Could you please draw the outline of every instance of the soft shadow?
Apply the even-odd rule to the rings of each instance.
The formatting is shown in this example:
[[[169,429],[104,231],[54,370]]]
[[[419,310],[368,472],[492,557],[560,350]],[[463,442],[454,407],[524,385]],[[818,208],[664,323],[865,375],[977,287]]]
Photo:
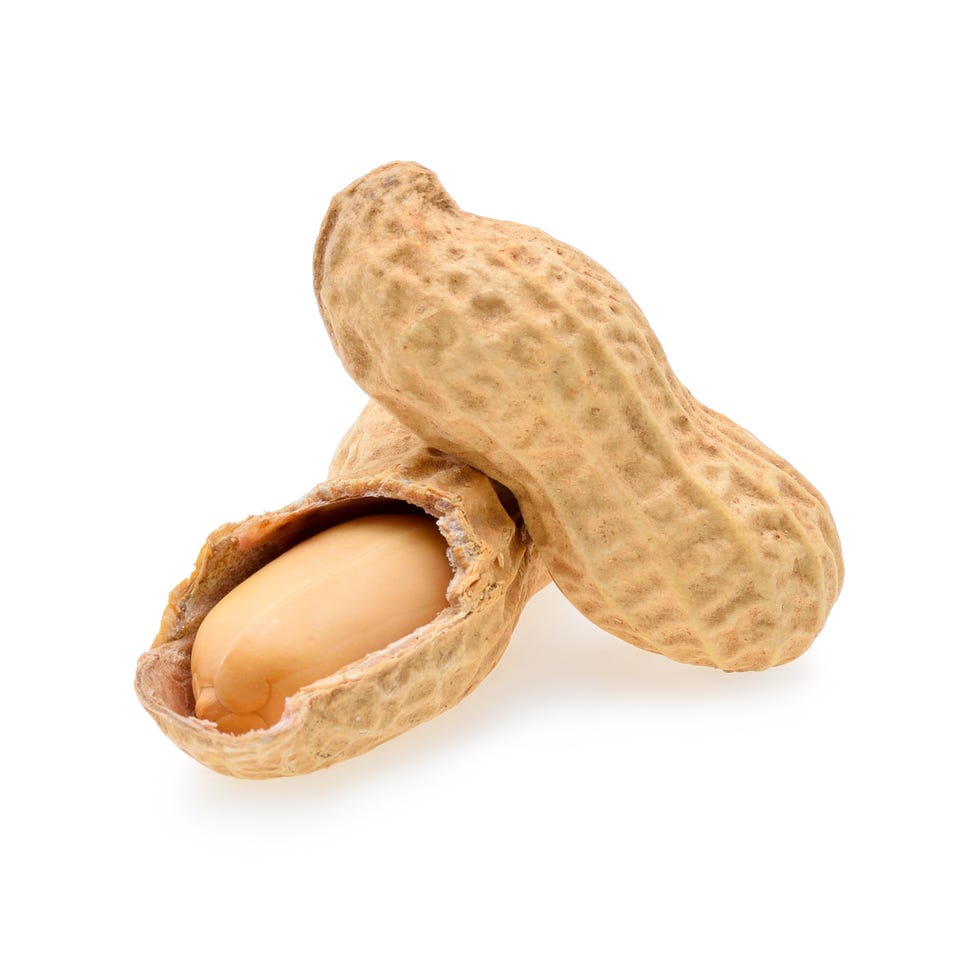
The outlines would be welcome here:
[[[434,738],[427,730],[434,722],[429,722],[360,756],[352,758],[326,769],[300,776],[260,780],[240,779],[219,774],[199,765],[188,768],[184,790],[197,806],[231,815],[243,810],[277,822],[303,812],[313,804],[322,813],[324,804],[345,806],[359,796],[373,798],[383,795],[395,772],[403,784],[414,768],[422,779],[427,769],[438,763],[439,749],[445,746],[446,734]],[[297,809],[282,806],[283,802],[299,804]]]
[[[484,684],[486,710],[498,714],[513,705],[523,711],[528,703],[559,702],[567,699],[640,703],[653,707],[687,701],[751,701],[805,689],[811,671],[806,658],[763,672],[728,673],[712,668],[681,664],[623,642],[590,623],[551,585],[531,601],[500,664]]]

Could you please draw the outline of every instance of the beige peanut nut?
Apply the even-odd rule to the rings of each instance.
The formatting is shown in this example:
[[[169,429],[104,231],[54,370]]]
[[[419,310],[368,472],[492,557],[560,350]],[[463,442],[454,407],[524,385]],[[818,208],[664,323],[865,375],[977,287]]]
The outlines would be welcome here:
[[[454,458],[430,450],[375,402],[369,404],[337,449],[327,481],[283,509],[219,528],[209,536],[191,576],[172,591],[154,644],[138,661],[135,685],[139,700],[169,738],[200,762],[222,773],[251,779],[307,773],[358,755],[451,707],[476,687],[500,659],[527,599],[550,581],[506,492],[502,497],[487,478]],[[369,514],[424,513],[437,520],[453,571],[443,609],[422,626],[306,685],[285,700],[281,717],[268,727],[237,734],[221,731],[214,722],[196,717],[191,664],[193,642],[206,615],[239,584],[295,546],[328,528]]]
[[[270,726],[280,719],[287,698],[306,686],[424,626],[445,607],[450,575],[445,543],[433,518],[420,514],[373,514],[336,524],[295,545],[234,588],[211,609],[198,629],[191,652],[192,687],[198,717],[214,721],[221,731],[238,733]]]
[[[414,163],[394,163],[373,171],[335,196],[321,227],[314,258],[314,280],[321,312],[335,347],[351,376],[428,444],[466,461],[513,491],[532,537],[557,585],[585,615],[613,634],[677,660],[735,670],[761,669],[794,659],[812,643],[840,589],[843,571],[839,540],[826,502],[794,468],[735,423],[700,404],[675,377],[649,324],[624,288],[596,262],[536,229],[461,212],[432,172]]]

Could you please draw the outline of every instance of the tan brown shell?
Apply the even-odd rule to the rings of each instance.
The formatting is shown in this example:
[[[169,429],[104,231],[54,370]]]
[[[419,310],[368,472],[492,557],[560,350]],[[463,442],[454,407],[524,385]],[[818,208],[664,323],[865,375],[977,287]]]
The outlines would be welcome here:
[[[643,314],[621,284],[586,255],[534,228],[462,212],[431,171],[414,163],[395,163],[375,170],[336,195],[324,220],[315,253],[315,285],[323,318],[339,356],[354,379],[428,444],[458,457],[508,487],[516,497],[530,533],[557,585],[588,618],[624,640],[678,660],[736,670],[761,669],[793,659],[811,645],[839,592],[843,573],[840,544],[828,506],[812,484],[744,429],[698,402],[676,378]]]
[[[476,687],[500,659],[527,599],[549,581],[507,492],[467,465],[425,446],[375,402],[370,403],[348,433],[333,459],[328,480],[283,509],[222,526],[208,537],[191,576],[172,591],[153,647],[139,658],[135,683],[140,702],[179,747],[214,770],[233,776],[260,778],[306,773],[360,754],[451,707]],[[304,538],[355,515],[416,507],[437,518],[455,572],[448,590],[448,608],[412,634],[307,687],[289,699],[281,721],[269,728],[240,735],[224,734],[194,716],[189,657],[195,634],[206,613],[240,581]]]

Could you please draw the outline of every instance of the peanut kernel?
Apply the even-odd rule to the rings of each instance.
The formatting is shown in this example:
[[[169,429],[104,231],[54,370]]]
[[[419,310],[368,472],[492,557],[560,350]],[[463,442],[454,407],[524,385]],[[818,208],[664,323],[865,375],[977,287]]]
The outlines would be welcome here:
[[[258,571],[222,598],[205,617],[193,643],[191,667],[197,717],[215,722],[221,732],[239,733],[276,724],[282,715],[287,698],[302,688],[389,644],[431,621],[447,605],[446,592],[451,575],[445,543],[434,520],[426,516],[385,514],[362,517],[329,528],[295,546]]]

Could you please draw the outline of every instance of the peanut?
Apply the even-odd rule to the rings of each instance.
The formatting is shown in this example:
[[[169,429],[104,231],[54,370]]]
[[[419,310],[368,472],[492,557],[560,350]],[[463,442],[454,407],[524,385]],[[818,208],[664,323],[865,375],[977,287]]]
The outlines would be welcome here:
[[[391,514],[358,518],[329,528],[293,547],[232,590],[205,617],[192,646],[191,669],[197,716],[216,722],[222,732],[241,732],[272,725],[280,718],[288,695],[373,651],[381,649],[431,620],[446,604],[445,593],[451,576],[444,541],[433,519],[421,516]]]
[[[509,495],[459,460],[431,450],[373,401],[366,408],[337,449],[326,481],[283,509],[220,527],[210,535],[189,578],[173,589],[156,638],[138,662],[135,685],[139,700],[168,737],[197,760],[219,772],[239,777],[264,778],[299,774],[329,766],[366,751],[453,706],[478,685],[500,659],[526,601],[549,580]],[[403,634],[386,643],[390,634],[378,636],[347,652],[315,666],[328,673],[307,683],[313,669],[302,675],[303,687],[284,697],[281,718],[273,725],[236,734],[195,716],[195,697],[213,676],[213,661],[202,669],[194,692],[191,651],[207,616],[240,585],[268,568],[280,556],[295,556],[320,533],[343,533],[367,515],[403,516],[408,512],[412,521],[438,524],[437,564],[425,573],[443,608],[431,617],[428,610],[402,624]],[[282,647],[268,648],[263,663],[277,680],[285,675]],[[387,545],[376,553],[369,577],[387,577]],[[228,729],[267,720],[263,714],[238,726],[229,718]],[[376,610],[386,613],[388,600],[378,594]]]
[[[732,670],[760,670],[796,658],[813,642],[840,590],[843,568],[838,535],[824,499],[792,466],[735,423],[700,404],[675,377],[649,324],[622,285],[587,256],[536,229],[461,212],[432,172],[413,163],[395,163],[376,169],[335,196],[321,227],[314,258],[314,282],[323,318],[337,352],[353,378],[427,444],[464,461],[512,490],[534,543],[560,589],[590,620],[629,642],[677,660]]]

